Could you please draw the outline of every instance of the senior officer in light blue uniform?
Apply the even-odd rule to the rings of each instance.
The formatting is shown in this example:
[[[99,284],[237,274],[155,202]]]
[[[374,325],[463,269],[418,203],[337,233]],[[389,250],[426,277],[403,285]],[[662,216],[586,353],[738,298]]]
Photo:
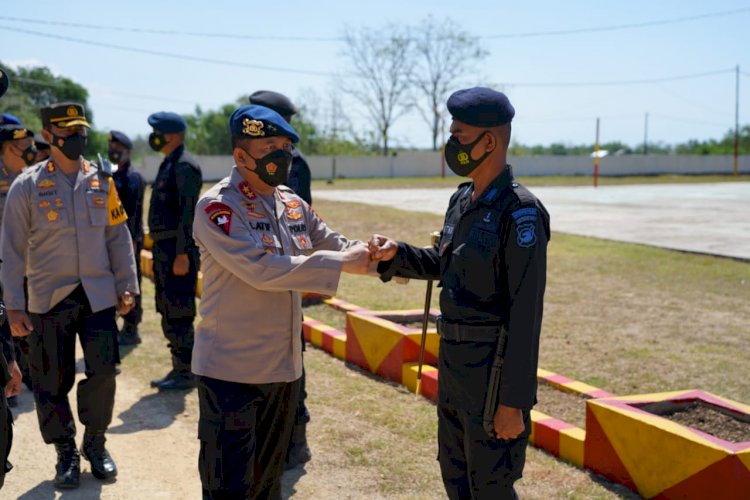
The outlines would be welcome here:
[[[361,242],[351,241],[329,229],[301,198],[284,184],[291,162],[291,145],[299,140],[296,131],[276,112],[258,105],[238,107],[229,119],[235,165],[228,176],[206,192],[197,205],[193,234],[201,253],[204,288],[200,305],[201,320],[196,332],[192,363],[193,373],[197,375],[200,407],[199,436],[201,443],[199,466],[204,498],[280,498],[280,479],[292,428],[303,367],[299,334],[301,326],[301,293],[307,291],[335,295],[341,272],[366,274],[369,262],[369,252]]]
[[[89,125],[82,106],[76,103],[57,103],[41,109],[43,134],[52,146],[52,159],[28,168],[15,179],[8,194],[2,228],[1,247],[3,263],[0,273],[11,330],[15,337],[28,337],[30,371],[40,429],[45,443],[55,445],[58,456],[54,485],[59,488],[78,488],[80,479],[80,460],[75,441],[76,427],[68,400],[68,393],[74,385],[76,335],[80,340],[86,364],[86,378],[77,384],[78,417],[85,428],[82,451],[97,479],[113,479],[117,473],[117,467],[105,447],[105,432],[112,420],[115,392],[116,333],[115,310],[125,314],[132,305],[138,290],[132,240],[125,224],[127,217],[117,195],[113,179],[83,157]],[[25,310],[24,276],[28,277],[28,316]]]

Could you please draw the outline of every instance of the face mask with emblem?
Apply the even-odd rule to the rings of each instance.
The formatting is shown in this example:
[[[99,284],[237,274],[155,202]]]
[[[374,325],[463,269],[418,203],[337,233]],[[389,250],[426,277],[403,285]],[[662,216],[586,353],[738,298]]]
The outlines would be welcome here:
[[[76,160],[82,156],[87,143],[87,136],[78,133],[65,137],[57,136],[53,134],[53,139],[52,143],[70,160]]]
[[[152,132],[149,136],[148,143],[152,150],[158,152],[163,149],[167,142],[165,137],[163,133],[157,132]]]
[[[475,160],[471,158],[471,152],[487,132],[482,132],[476,140],[468,144],[461,144],[455,136],[451,136],[447,142],[444,149],[444,153],[446,161],[452,171],[460,176],[467,176],[481,164],[491,153],[491,151],[487,152],[479,158]]]
[[[35,161],[37,153],[37,149],[35,145],[31,144],[21,152],[20,157],[23,159],[26,166],[30,166],[37,162]]]
[[[283,149],[279,149],[268,154],[260,158],[256,158],[246,151],[249,156],[255,160],[256,166],[255,172],[260,178],[264,182],[270,186],[275,187],[286,182],[293,157],[291,152]],[[272,163],[276,168],[268,168]]]

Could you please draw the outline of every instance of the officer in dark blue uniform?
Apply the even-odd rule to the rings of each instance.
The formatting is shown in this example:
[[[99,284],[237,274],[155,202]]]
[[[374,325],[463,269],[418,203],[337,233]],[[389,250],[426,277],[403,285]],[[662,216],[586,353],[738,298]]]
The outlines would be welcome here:
[[[536,401],[536,375],[546,276],[547,245],[550,235],[549,216],[542,203],[515,179],[506,158],[514,109],[505,95],[490,89],[478,87],[457,91],[448,99],[447,107],[452,115],[451,136],[445,147],[446,162],[457,175],[470,177],[471,181],[462,184],[451,198],[438,246],[425,249],[374,235],[369,245],[382,280],[387,281],[396,276],[423,279],[439,279],[441,287],[438,329],[440,336],[438,414],[438,457],[445,487],[450,499],[517,499],[513,484],[521,477],[531,425],[529,413]]]
[[[192,228],[196,205],[202,184],[202,175],[199,163],[184,149],[186,122],[180,115],[170,112],[158,112],[149,116],[148,121],[153,130],[149,137],[149,147],[166,155],[153,184],[148,217],[150,234],[154,242],[153,255],[156,307],[162,318],[162,328],[172,355],[172,369],[165,377],[151,381],[151,386],[161,390],[184,389],[195,387],[190,370],[194,340],[193,322],[196,314],[196,288],[199,265],[199,253],[192,236]]]
[[[109,133],[108,157],[111,162],[117,165],[117,169],[113,174],[114,181],[120,198],[128,217],[127,223],[133,242],[135,252],[139,289],[141,282],[140,254],[143,247],[144,232],[143,227],[143,207],[145,187],[143,176],[132,168],[130,155],[133,147],[132,142],[127,135],[119,131],[114,130]],[[142,315],[141,294],[135,297],[135,306],[123,317],[123,325],[118,336],[119,345],[131,345],[140,344],[141,340],[138,330],[138,325],[141,321]]]
[[[299,196],[309,204],[312,204],[311,185],[311,173],[310,168],[303,155],[294,145],[292,151],[293,158],[291,167],[288,178],[285,184],[293,190]],[[255,92],[249,96],[249,103],[267,107],[275,111],[283,117],[287,123],[291,123],[292,117],[299,111],[285,95],[276,92],[264,90],[260,90]]]
[[[310,419],[310,415],[305,403],[307,394],[305,388],[305,373],[303,365],[303,374],[301,380],[300,395],[295,418],[295,424],[286,459],[286,468],[290,469],[300,464],[308,462],[311,458],[311,452],[306,439],[306,426]],[[309,204],[312,204],[311,185],[311,171],[302,153],[292,144],[292,164],[286,184],[299,196]],[[292,118],[298,111],[289,98],[282,94],[273,91],[261,90],[255,92],[249,96],[250,103],[267,107],[275,111],[284,118],[287,123],[291,123]],[[303,333],[300,333],[304,353],[305,344]]]

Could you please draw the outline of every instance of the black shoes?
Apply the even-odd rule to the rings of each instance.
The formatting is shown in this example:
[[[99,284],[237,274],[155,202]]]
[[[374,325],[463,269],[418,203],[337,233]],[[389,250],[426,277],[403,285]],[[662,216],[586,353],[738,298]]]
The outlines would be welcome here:
[[[150,384],[151,386],[160,390],[185,390],[194,388],[196,385],[193,375],[190,373],[179,372],[175,370],[172,370],[164,377],[160,379],[152,380]]]
[[[58,455],[54,483],[55,487],[59,489],[70,489],[77,488],[80,483],[80,456],[76,448],[75,441],[71,439],[60,443],[55,443],[55,447]]]
[[[118,472],[116,465],[109,453],[104,446],[105,442],[104,432],[87,432],[84,435],[84,441],[81,450],[83,457],[90,462],[91,471],[95,478],[102,480],[110,480],[116,477]]]
[[[288,470],[305,463],[311,460],[312,456],[311,451],[307,443],[306,436],[306,423],[302,423],[294,426],[290,447],[287,454],[285,466],[285,470]]]
[[[138,332],[138,328],[136,324],[129,323],[125,322],[123,327],[119,333],[118,337],[118,341],[119,345],[124,346],[141,344],[142,340]]]

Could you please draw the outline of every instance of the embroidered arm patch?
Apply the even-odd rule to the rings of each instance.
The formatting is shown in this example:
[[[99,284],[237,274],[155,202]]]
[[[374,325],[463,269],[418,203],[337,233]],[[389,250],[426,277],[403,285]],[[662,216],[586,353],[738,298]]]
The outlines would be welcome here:
[[[538,216],[538,212],[536,207],[530,207],[528,208],[524,208],[514,211],[511,215],[516,226],[516,241],[518,246],[522,248],[532,247],[536,242],[536,238],[535,229]]]
[[[128,217],[118,195],[116,187],[113,179],[109,176],[109,191],[107,203],[108,222],[110,226],[119,224],[126,221]]]
[[[210,221],[226,234],[230,234],[232,211],[228,205],[220,202],[210,202],[204,209]]]

